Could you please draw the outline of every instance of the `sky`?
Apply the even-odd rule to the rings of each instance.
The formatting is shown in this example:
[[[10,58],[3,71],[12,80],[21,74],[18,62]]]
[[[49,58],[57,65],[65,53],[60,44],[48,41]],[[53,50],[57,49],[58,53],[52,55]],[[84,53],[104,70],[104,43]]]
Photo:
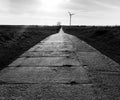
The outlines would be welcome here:
[[[32,25],[57,25],[58,22],[61,22],[62,25],[69,25],[69,16],[68,12],[74,13],[74,15],[72,17],[72,25],[120,25],[120,0],[0,0],[0,24],[9,25]]]

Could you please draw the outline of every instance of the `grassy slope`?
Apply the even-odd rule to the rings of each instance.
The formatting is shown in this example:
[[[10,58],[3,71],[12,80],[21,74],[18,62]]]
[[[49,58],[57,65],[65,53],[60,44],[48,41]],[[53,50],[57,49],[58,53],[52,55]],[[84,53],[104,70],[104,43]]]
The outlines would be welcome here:
[[[34,45],[39,42],[46,37],[52,34],[57,33],[59,28],[54,26],[50,27],[34,26],[0,26],[0,67],[1,69],[5,67],[14,60],[20,55]],[[64,26],[64,30],[65,32],[76,36],[85,41],[97,49],[104,54],[108,56],[114,60],[119,63],[120,61],[120,27],[116,26],[112,27],[104,27],[86,26],[75,26],[67,27],[69,26]]]

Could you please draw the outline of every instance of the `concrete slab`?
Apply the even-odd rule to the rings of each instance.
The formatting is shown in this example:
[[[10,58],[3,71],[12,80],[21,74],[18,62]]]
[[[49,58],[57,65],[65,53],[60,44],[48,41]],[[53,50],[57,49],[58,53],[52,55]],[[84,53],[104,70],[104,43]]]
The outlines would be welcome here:
[[[102,53],[95,51],[97,52],[77,52],[77,56],[80,61],[82,61],[83,67],[85,65],[88,70],[93,70],[108,71],[116,71],[120,72],[120,65],[111,59],[107,57],[106,56],[101,54]]]
[[[78,85],[74,86],[61,84],[53,83],[44,83],[40,84],[13,84],[12,87],[10,83],[10,85],[4,85],[4,89],[9,89],[9,91],[6,91],[6,94],[10,94],[8,96],[4,97],[5,93],[3,91],[5,90],[1,91],[0,90],[0,94],[1,98],[3,98],[7,100],[7,99],[11,99],[12,100],[14,97],[14,99],[23,100],[21,99],[26,100],[41,100],[39,99],[48,100],[94,100],[96,98],[94,94],[92,89],[91,89],[89,85],[86,86],[82,85]],[[103,99],[106,100],[107,100],[105,96],[103,97],[101,92],[101,97],[105,98]],[[0,86],[0,88],[3,88],[3,86]],[[12,95],[13,94],[15,95]]]
[[[16,83],[17,82],[22,83],[20,82],[27,83],[34,83],[49,82],[68,83],[66,82],[76,81],[78,83],[89,83],[90,80],[88,80],[87,74],[81,72],[86,70],[84,69],[83,68],[79,66],[79,67],[74,66],[72,67],[34,67],[36,68],[32,67],[28,67],[28,68],[24,66],[25,67],[20,67],[16,69],[14,66],[13,68],[8,70],[6,73],[6,74],[1,75],[1,78],[5,81],[9,82],[10,83],[14,83],[12,82]],[[1,73],[3,73],[6,71],[2,70],[5,71]]]
[[[42,67],[47,66],[55,66],[70,65],[80,65],[79,61],[78,61],[74,58],[67,58],[66,60],[66,57],[42,57],[40,58],[29,58],[23,59],[25,58],[20,58],[15,61],[11,64],[9,66],[13,67],[14,65],[14,67],[25,66],[31,67],[32,66],[39,67],[44,66]],[[25,60],[23,61],[21,63],[21,60]]]
[[[73,58],[75,55],[75,53],[71,51],[53,51],[55,52],[51,51],[44,51],[38,52],[40,51],[36,52],[32,51],[34,52],[26,52],[19,57],[26,57],[24,58],[33,57],[66,57]]]
[[[40,46],[35,48],[34,51],[37,51],[35,52],[40,51],[62,51],[69,50],[74,51],[75,50],[72,45],[65,45],[59,46],[59,44],[55,44],[58,46],[46,45],[48,46],[44,45],[40,47]]]

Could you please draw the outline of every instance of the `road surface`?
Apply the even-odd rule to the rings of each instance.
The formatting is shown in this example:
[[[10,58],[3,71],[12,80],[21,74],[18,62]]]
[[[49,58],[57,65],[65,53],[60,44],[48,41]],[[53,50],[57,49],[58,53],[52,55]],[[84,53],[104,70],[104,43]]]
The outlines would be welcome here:
[[[1,81],[0,90],[0,100],[120,100],[120,65],[111,59],[106,56],[102,54],[94,48],[89,45],[85,42],[81,40],[74,36],[64,33],[63,29],[61,28],[59,32],[55,34],[48,37],[27,51],[23,54],[6,68],[1,71],[0,74],[0,83]]]

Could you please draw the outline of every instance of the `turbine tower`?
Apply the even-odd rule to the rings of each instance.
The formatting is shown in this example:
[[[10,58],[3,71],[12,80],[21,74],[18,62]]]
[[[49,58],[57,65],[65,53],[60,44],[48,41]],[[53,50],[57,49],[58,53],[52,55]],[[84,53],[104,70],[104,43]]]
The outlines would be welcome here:
[[[71,25],[71,21],[72,17],[74,14],[70,12],[68,12],[70,17],[70,27]]]

